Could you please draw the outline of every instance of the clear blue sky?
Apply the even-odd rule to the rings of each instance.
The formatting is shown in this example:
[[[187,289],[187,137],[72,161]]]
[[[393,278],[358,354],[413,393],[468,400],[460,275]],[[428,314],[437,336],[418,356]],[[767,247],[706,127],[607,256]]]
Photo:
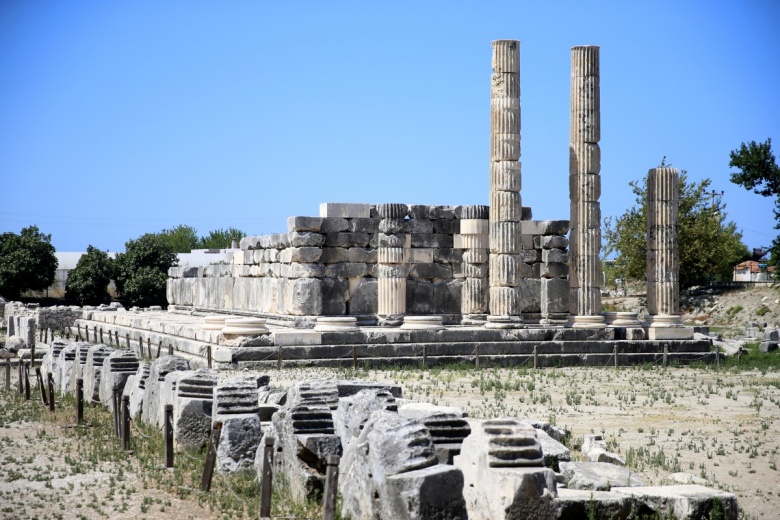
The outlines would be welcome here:
[[[181,224],[193,225],[202,236],[212,229],[235,226],[252,235],[285,231],[287,215],[317,215],[320,202],[391,202],[445,204],[488,204],[489,99],[491,39],[521,40],[523,202],[538,219],[568,219],[568,152],[570,47],[590,43],[601,47],[602,175],[602,215],[619,215],[635,202],[627,182],[641,178],[664,157],[695,180],[711,178],[749,247],[769,244],[775,235],[771,201],[729,183],[729,152],[744,141],[772,138],[776,155],[780,155],[780,4],[777,0],[605,2],[453,2],[112,1],[108,2],[6,0],[0,4],[0,233],[36,223],[60,251],[83,251],[90,244],[105,250],[123,251],[126,240]]]

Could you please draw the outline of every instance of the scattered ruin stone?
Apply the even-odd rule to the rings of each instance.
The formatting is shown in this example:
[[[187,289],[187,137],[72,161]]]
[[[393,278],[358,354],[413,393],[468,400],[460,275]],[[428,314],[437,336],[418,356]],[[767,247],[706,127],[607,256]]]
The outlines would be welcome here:
[[[41,366],[42,373],[45,375],[49,373],[56,374],[58,367],[58,360],[60,352],[68,345],[70,344],[70,340],[59,339],[52,341],[52,342]]]
[[[140,361],[136,374],[126,382],[124,395],[125,393],[130,397],[129,404],[129,412],[131,417],[135,419],[141,416],[146,385],[150,372],[150,365]]]
[[[460,470],[449,466],[438,464],[434,445],[428,430],[422,422],[403,417],[396,413],[380,411],[373,413],[360,434],[347,448],[341,462],[339,486],[343,498],[341,515],[353,518],[397,518],[414,519],[433,518],[464,519],[468,517],[463,496],[463,476]]]
[[[372,413],[379,410],[394,412],[398,410],[395,398],[386,390],[369,389],[360,391],[356,394],[340,399],[337,409],[333,413],[333,420],[335,432],[341,440],[342,446],[346,446],[359,435]]]
[[[633,487],[646,485],[630,470],[613,464],[596,462],[560,462],[560,470],[569,489],[608,491],[614,487]]]
[[[173,412],[174,438],[177,444],[188,449],[199,449],[207,443],[211,431],[213,403],[213,390],[217,384],[217,370],[203,368],[193,371],[183,371],[178,379]]]
[[[491,519],[540,519],[555,518],[557,514],[554,500],[557,495],[555,474],[551,469],[542,467],[543,457],[536,431],[531,425],[516,419],[506,418],[486,421],[469,420],[473,432],[464,440],[460,454],[454,458],[454,466],[462,470],[464,478],[464,495],[470,520]]]
[[[139,363],[137,356],[133,351],[127,350],[114,350],[104,359],[100,370],[99,390],[98,395],[99,401],[107,405],[109,410],[113,411],[113,404],[112,400],[114,387],[118,388],[123,395],[127,379],[138,371]]]
[[[538,440],[542,448],[544,459],[544,465],[557,471],[559,470],[559,465],[564,462],[567,462],[571,460],[570,450],[565,446],[553,438],[541,429],[536,429]]]
[[[471,429],[467,421],[463,419],[464,414],[462,410],[454,407],[443,407],[422,403],[402,405],[398,410],[399,414],[406,418],[419,420],[423,422],[428,429],[435,447],[439,463],[452,465],[454,456],[459,455],[463,440],[471,433]]]
[[[708,518],[713,518],[712,513],[715,501],[720,502],[721,518],[725,520],[736,520],[738,516],[738,510],[736,498],[734,494],[696,485],[676,485],[678,486],[619,487],[613,488],[610,492],[630,496],[635,501],[645,506],[658,515],[669,515],[678,520],[690,520]]]
[[[652,518],[652,512],[649,508],[637,506],[630,496],[601,491],[558,488],[558,496],[555,501],[557,507],[556,520],[579,520],[591,518],[611,520],[637,518]]]
[[[222,420],[222,416],[226,415],[245,414],[259,414],[259,407],[257,378],[247,377],[234,377],[213,388],[213,396],[214,408],[217,420]]]
[[[165,385],[165,378],[169,373],[177,371],[184,371],[189,369],[189,364],[187,360],[179,356],[173,355],[163,355],[152,363],[150,368],[149,375],[145,382],[145,386],[141,413],[143,421],[154,426],[161,426],[164,418],[164,412],[162,404],[162,395]]]
[[[21,349],[27,348],[27,344],[24,339],[16,335],[12,335],[7,338],[5,344],[5,349],[13,353],[17,353]]]
[[[242,469],[248,469],[252,468],[262,435],[260,417],[255,413],[241,413],[235,414],[221,415],[222,427],[220,441],[217,452],[217,467],[220,472],[232,472]]]
[[[620,457],[619,455],[612,453],[600,448],[594,448],[587,452],[586,456],[590,462],[594,462],[607,463],[616,465],[621,466],[625,466],[625,460]]]
[[[104,361],[114,350],[103,344],[99,344],[89,348],[87,352],[87,358],[82,371],[82,377],[84,381],[84,398],[96,402],[100,401],[100,385],[101,371]]]
[[[70,383],[72,372],[74,368],[76,352],[77,348],[75,344],[70,344],[62,349],[57,361],[58,368],[54,375],[54,383],[61,393],[70,393]]]
[[[771,352],[778,349],[778,347],[780,344],[780,330],[776,329],[768,329],[764,331],[764,335],[762,340],[759,346],[760,352]]]

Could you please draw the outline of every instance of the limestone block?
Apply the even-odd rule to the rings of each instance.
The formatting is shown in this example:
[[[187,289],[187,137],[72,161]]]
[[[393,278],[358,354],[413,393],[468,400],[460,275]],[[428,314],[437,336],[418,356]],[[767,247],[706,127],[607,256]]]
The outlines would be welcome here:
[[[542,249],[542,261],[546,263],[559,263],[564,264],[569,262],[569,256],[566,250],[562,249]]]
[[[258,384],[257,379],[250,377],[234,377],[213,387],[213,401],[214,413],[218,420],[222,420],[223,416],[247,414],[257,414],[259,403],[257,394]]]
[[[287,223],[288,227],[288,232],[296,231],[301,232],[307,231],[316,233],[320,232],[323,221],[323,219],[319,217],[314,217],[294,216],[292,217],[288,217]]]
[[[410,219],[402,222],[402,229],[398,230],[407,233],[434,233],[434,222],[429,219]],[[380,225],[380,231],[382,230]]]
[[[381,219],[375,218],[353,218],[348,220],[348,231],[355,233],[377,233],[379,230],[379,223]]]
[[[368,233],[338,232],[340,233],[327,233],[324,244],[329,247],[340,247],[344,248],[361,247],[366,247],[369,242],[369,237]]]
[[[158,426],[163,415],[163,411],[161,403],[163,398],[164,384],[165,378],[169,373],[179,371],[184,371],[189,369],[189,364],[187,360],[179,356],[173,355],[164,355],[153,362],[149,370],[149,375],[144,382],[144,390],[143,401],[141,407],[142,420],[148,424]]]
[[[542,278],[566,278],[569,274],[569,267],[567,264],[559,263],[543,263],[539,265],[539,272],[534,274]]]
[[[280,259],[281,262],[292,262],[309,263],[318,262],[323,254],[323,249],[319,247],[291,247],[282,251],[283,256]],[[286,252],[289,256],[289,259],[284,258]]]
[[[404,249],[404,256],[402,259],[403,263],[423,264],[428,263],[434,263],[434,248],[413,248],[411,249]]]
[[[518,161],[521,155],[520,134],[491,134],[490,148],[491,154],[491,161]]]
[[[634,510],[631,497],[615,493],[600,491],[589,491],[564,488],[558,490],[558,495],[556,502],[558,509],[556,518],[563,520],[577,520],[587,518],[612,519],[625,519],[632,518],[632,514],[637,514]]]
[[[549,236],[539,236],[539,244],[538,248],[549,249],[566,249],[569,244],[569,240],[564,236],[554,235]],[[534,244],[536,248],[536,239],[534,239]]]
[[[322,219],[322,223],[320,228],[320,232],[324,234],[334,233],[337,232],[348,231],[349,227],[349,223],[347,219],[340,217],[328,217]]]
[[[540,310],[543,315],[547,315],[559,313],[566,313],[569,309],[569,281],[562,278],[545,278],[540,280],[541,288],[541,295]]]
[[[580,255],[576,257],[572,255],[569,267],[569,274],[572,287],[595,288],[601,287],[602,279],[601,259],[596,255]]]
[[[719,501],[724,519],[733,520],[738,519],[738,509],[736,497],[734,494],[696,485],[676,485],[678,486],[646,487],[613,487],[610,492],[630,496],[658,514],[668,514],[670,511],[674,518],[685,520],[691,520],[710,517],[715,501]]]
[[[517,222],[521,221],[522,211],[521,197],[519,192],[503,191],[493,189],[490,194],[491,207],[493,216],[497,221],[506,222]]]
[[[489,292],[489,302],[490,314],[496,316],[518,316],[520,313],[520,301],[516,287],[505,287],[491,286]]]
[[[287,233],[290,247],[321,247],[325,241],[325,236],[319,233],[290,231],[292,232]]]
[[[521,226],[525,222],[494,222],[490,224],[490,249],[491,253],[502,254],[519,254],[521,250],[520,244]]]
[[[501,101],[508,102],[505,106],[507,111],[514,110],[518,112],[520,111],[519,99],[520,95],[520,78],[518,74],[512,73],[494,72],[491,76],[491,105],[496,102]],[[501,129],[501,127],[491,125],[491,130],[493,131]]]
[[[320,206],[320,217],[363,218],[370,218],[371,208],[370,204],[354,203],[322,203]]]
[[[570,222],[567,220],[525,220],[521,222],[521,231],[523,235],[565,235],[569,230],[569,226]],[[533,246],[527,248],[533,248]]]
[[[601,448],[593,448],[587,452],[587,458],[590,462],[597,463],[608,463],[612,465],[625,466],[625,461],[618,455],[607,451]]]
[[[433,282],[434,302],[435,312],[446,314],[456,314],[460,312],[462,288],[462,282],[455,280],[449,281],[442,280]]]
[[[489,262],[489,254],[486,247],[485,249],[472,249],[464,251],[462,259],[463,263],[474,264],[484,264]]]
[[[554,499],[557,495],[554,471],[540,467],[542,460],[541,450],[536,439],[536,432],[531,425],[512,419],[481,421],[471,421],[472,434],[463,441],[461,452],[454,460],[454,465],[464,473],[464,495],[470,520],[493,519],[544,519],[556,517]]]
[[[373,412],[380,410],[391,412],[397,411],[398,407],[394,397],[389,391],[382,389],[367,389],[350,396],[339,399],[337,408],[333,413],[333,420],[335,432],[341,440],[342,445],[345,449],[353,439],[358,437],[361,431]]]
[[[520,106],[518,98],[504,97],[493,97],[491,100],[491,132],[499,134],[520,134],[521,123],[520,116]],[[494,94],[501,95],[506,93],[506,86],[504,82],[512,80],[503,75],[501,75]],[[519,81],[517,81],[518,85],[514,85],[508,86],[510,90],[519,85]]]
[[[346,261],[360,263],[377,263],[377,254],[378,254],[376,249],[368,249],[360,247],[352,247],[347,250],[348,254]]]
[[[595,142],[572,142],[570,145],[570,182],[571,184],[571,177],[577,177],[584,174],[599,174],[601,166],[601,154],[599,145]],[[572,190],[570,195],[574,196],[576,190]],[[600,179],[599,182],[599,192],[600,190]],[[572,185],[570,184],[570,191]]]
[[[234,472],[239,470],[252,468],[262,435],[262,430],[259,416],[255,413],[222,416],[222,431],[219,445],[217,451],[217,469],[221,472]]]
[[[434,229],[433,232],[439,234],[454,234],[460,232],[460,221],[453,219],[437,219],[433,221],[434,225]]]
[[[362,278],[351,292],[348,304],[348,313],[351,315],[369,315],[377,313],[377,306],[378,298],[377,294],[378,288],[378,284],[377,280],[369,278]]]
[[[100,385],[101,369],[104,361],[114,350],[106,345],[100,344],[89,347],[86,360],[81,375],[84,382],[84,399],[95,402],[100,402]]]
[[[314,278],[298,278],[300,279],[289,280],[285,287],[284,302],[284,310],[286,314],[297,315],[316,315],[321,314],[322,304],[322,297],[321,280]]]
[[[493,72],[509,72],[519,74],[520,70],[520,65],[519,52],[520,42],[516,40],[496,40],[491,42],[492,48],[492,60],[491,64]]]
[[[349,249],[338,247],[323,247],[321,250],[321,254],[319,261],[324,264],[332,264],[351,261],[349,259]]]
[[[541,280],[532,278],[524,278],[519,281],[517,289],[520,301],[520,309],[521,313],[536,313],[541,312]]]
[[[414,314],[433,314],[436,310],[434,302],[434,293],[433,284],[427,280],[411,279],[406,281],[406,292],[407,312]]]
[[[472,278],[468,278],[463,282],[462,289],[461,314],[482,314],[488,312],[488,303],[489,285],[487,279]]]
[[[453,237],[450,235],[433,233],[435,234],[411,234],[411,247],[416,248],[453,248]]]
[[[146,363],[140,363],[138,370],[135,375],[130,376],[126,382],[123,394],[130,396],[129,408],[130,416],[136,421],[141,415],[146,383],[150,372],[150,365]]]
[[[492,189],[513,192],[520,192],[522,184],[521,181],[521,163],[514,161],[494,161],[490,163],[490,185]]]
[[[383,219],[405,219],[409,214],[409,209],[406,204],[396,203],[385,203],[376,205],[377,215]]]
[[[521,265],[526,266],[523,263],[520,255],[512,254],[495,254],[490,256],[489,265],[491,285],[495,286],[512,287],[516,287],[523,276],[521,269]]]
[[[102,403],[107,404],[109,410],[113,411],[113,404],[112,400],[114,387],[119,388],[122,393],[130,375],[135,375],[138,371],[139,361],[134,351],[128,350],[115,350],[104,360],[100,370],[101,371],[98,386],[98,400]]]
[[[572,228],[572,231],[570,235],[570,252],[573,258],[575,252],[578,252],[588,250],[592,250],[597,246],[600,250],[601,238],[601,229],[592,229]],[[588,253],[579,253],[583,255]]]
[[[324,305],[331,302],[343,303],[349,300],[349,284],[348,280],[331,278],[324,278],[321,283],[322,297]]]
[[[612,464],[597,462],[560,462],[560,471],[563,475],[569,489],[608,491],[614,487],[633,487],[646,485],[630,469]]]
[[[326,265],[324,275],[327,278],[331,278],[344,279],[365,276],[367,271],[367,264],[363,263],[358,263],[347,262],[343,263]]]
[[[74,343],[65,347],[60,353],[58,365],[58,371],[55,375],[55,383],[60,393],[72,393],[70,383],[75,367],[78,363],[75,358],[77,350],[77,345]]]
[[[447,265],[434,263],[416,263],[411,266],[409,274],[410,277],[415,278],[436,280],[438,279],[451,280],[453,275],[451,267]]]
[[[426,427],[419,421],[406,419],[396,414],[381,411],[374,412],[358,437],[347,446],[342,459],[339,486],[343,498],[341,515],[353,518],[466,518],[466,513],[462,495],[462,474],[453,468],[438,465],[430,435]]]
[[[275,330],[273,334],[274,338],[274,345],[279,346],[292,346],[315,345],[320,345],[322,342],[321,337],[321,333],[317,331],[307,330],[283,330]]]
[[[542,429],[537,428],[537,437],[542,448],[544,456],[544,465],[559,472],[560,465],[571,460],[570,450],[558,441],[554,439]]]
[[[569,179],[570,195],[570,200],[580,202],[598,202],[601,194],[601,177],[597,174],[582,174],[578,175],[570,175]]]

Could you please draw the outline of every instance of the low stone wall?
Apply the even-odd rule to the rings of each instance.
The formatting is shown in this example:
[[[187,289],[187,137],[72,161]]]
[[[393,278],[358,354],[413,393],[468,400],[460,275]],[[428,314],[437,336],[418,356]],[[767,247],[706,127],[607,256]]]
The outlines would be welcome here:
[[[464,262],[464,252],[470,247],[461,234],[463,209],[475,206],[443,206],[409,205],[404,219],[380,219],[375,204],[326,204],[321,214],[334,216],[288,218],[288,233],[249,237],[241,239],[241,251],[228,255],[227,263],[202,267],[175,267],[170,269],[167,290],[168,303],[176,308],[193,308],[204,311],[245,312],[269,317],[356,316],[361,324],[375,324],[378,309],[379,249],[387,241],[402,247],[403,259],[392,259],[393,268],[406,274],[405,315],[445,315],[445,323],[460,322],[463,283],[466,278],[488,278],[487,239],[482,250],[471,255],[486,256],[483,263],[473,260]],[[530,208],[523,208],[520,286],[522,312],[533,318],[563,319],[568,309],[568,241],[565,237],[569,221],[532,221]],[[297,319],[296,326],[313,326],[313,319]]]

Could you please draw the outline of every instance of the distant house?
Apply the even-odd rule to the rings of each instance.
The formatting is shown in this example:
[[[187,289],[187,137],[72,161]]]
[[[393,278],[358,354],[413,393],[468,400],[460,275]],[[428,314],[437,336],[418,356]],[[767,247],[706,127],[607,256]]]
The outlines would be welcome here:
[[[748,260],[736,265],[733,270],[733,276],[732,280],[738,282],[771,282],[775,281],[775,267],[771,266],[752,260]]]

